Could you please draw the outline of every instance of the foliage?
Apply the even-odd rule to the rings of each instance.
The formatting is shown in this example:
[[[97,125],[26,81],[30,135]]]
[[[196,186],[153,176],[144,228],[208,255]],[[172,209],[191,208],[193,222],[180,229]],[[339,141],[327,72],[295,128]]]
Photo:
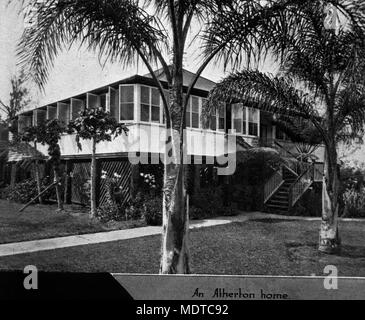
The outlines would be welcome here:
[[[157,226],[163,225],[162,224],[162,198],[159,196],[155,197],[149,197],[144,200],[143,205],[143,217],[148,225]]]
[[[293,208],[291,208],[288,214],[290,215],[299,216],[316,217],[320,217],[322,208],[321,209],[322,203],[322,187],[320,183],[314,183],[307,191],[298,201]]]
[[[12,76],[11,81],[11,88],[9,102],[8,104],[1,100],[0,101],[0,110],[5,113],[5,117],[4,122],[10,125],[10,132],[16,135],[17,131],[16,121],[15,121],[17,114],[27,106],[30,102],[29,94],[29,90],[25,86],[26,78],[24,72],[19,72],[21,74]]]
[[[237,212],[232,212],[231,207],[224,207],[223,202],[223,191],[221,186],[212,186],[200,189],[192,195],[190,199],[190,203],[189,214],[191,219],[201,219],[210,218],[223,215],[233,215]]]
[[[340,214],[344,217],[352,217],[356,218],[361,217],[365,217],[365,172],[364,168],[360,167],[354,167],[346,165],[347,166],[342,167],[340,176],[341,180],[341,184],[339,196],[340,208]]]
[[[306,29],[294,34],[297,36],[287,39],[285,53],[280,71],[277,76],[268,75],[256,70],[245,70],[234,73],[222,81],[211,91],[207,108],[213,108],[219,101],[248,103],[259,108],[286,116],[297,117],[309,120],[318,131],[321,141],[327,142],[334,138],[335,141],[353,139],[363,132],[363,125],[365,121],[365,92],[364,88],[365,81],[363,75],[365,68],[365,28],[347,28],[341,27],[338,33],[325,29],[323,24],[324,14],[321,6],[306,5],[302,18],[306,23]],[[328,125],[329,121],[335,124],[335,131],[329,130]],[[320,117],[321,113],[326,117]]]
[[[73,183],[72,187],[74,188],[74,192],[78,194],[79,195],[81,204],[86,206],[90,204],[90,196],[91,190],[90,183],[90,179],[79,173],[74,173],[73,176]]]
[[[26,142],[34,141],[43,145],[48,145],[49,162],[57,169],[60,165],[61,158],[61,154],[59,145],[59,141],[62,133],[64,133],[66,129],[60,121],[56,119],[45,122],[39,125],[25,128],[21,136],[21,139]]]
[[[343,193],[343,199],[345,207],[344,210],[342,217],[347,217],[356,218],[365,217],[365,188],[362,188],[362,189],[358,191],[353,189],[347,190]]]
[[[107,202],[107,203],[103,205],[98,207],[96,212],[96,216],[100,221],[104,223],[110,221],[121,221],[125,220],[125,217],[124,210],[119,206],[115,203],[111,202]]]
[[[140,170],[139,189],[144,193],[154,193],[161,194],[163,186],[163,180],[164,168],[162,164],[155,165],[153,164],[141,164],[140,166]]]
[[[35,179],[27,179],[14,185],[13,187],[9,186],[6,187],[1,190],[1,198],[9,200],[20,203],[27,203],[38,194],[37,185]],[[42,199],[45,201],[52,199],[53,201],[56,197],[55,190],[54,188],[50,188],[49,190],[42,195]],[[42,191],[52,183],[50,177],[46,177],[41,181],[41,185]]]
[[[137,220],[142,218],[144,213],[144,209],[143,204],[146,198],[145,194],[141,192],[138,192],[134,198],[130,200],[128,204],[125,209],[125,215],[128,219]]]
[[[80,150],[81,148],[80,138],[86,140],[95,139],[96,143],[103,141],[111,141],[113,137],[115,137],[123,132],[127,132],[128,131],[127,127],[123,124],[119,123],[115,118],[111,116],[109,112],[103,110],[103,108],[91,108],[79,112],[79,116],[74,120],[70,121],[68,128],[68,133],[76,132],[76,141]]]

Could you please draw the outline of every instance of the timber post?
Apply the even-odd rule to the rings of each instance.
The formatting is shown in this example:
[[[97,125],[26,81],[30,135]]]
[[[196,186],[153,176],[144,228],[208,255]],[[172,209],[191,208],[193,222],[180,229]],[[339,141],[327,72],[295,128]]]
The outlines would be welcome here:
[[[139,185],[140,169],[139,164],[132,164],[131,167],[130,187],[131,194],[131,198],[134,199],[138,193]]]
[[[98,208],[100,204],[101,190],[101,185],[102,167],[102,159],[96,158],[96,168],[95,185],[96,209]]]

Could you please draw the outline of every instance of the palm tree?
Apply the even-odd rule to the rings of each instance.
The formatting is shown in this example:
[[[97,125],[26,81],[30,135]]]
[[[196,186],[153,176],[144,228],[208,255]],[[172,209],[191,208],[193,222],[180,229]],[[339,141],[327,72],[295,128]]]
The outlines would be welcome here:
[[[65,45],[78,41],[99,53],[101,59],[107,61],[118,61],[123,65],[130,64],[138,58],[145,64],[157,86],[163,102],[166,122],[166,144],[164,176],[162,256],[160,266],[160,273],[189,273],[187,234],[188,230],[188,218],[185,199],[183,154],[184,146],[185,113],[191,92],[199,77],[211,61],[227,48],[229,55],[232,47],[239,39],[240,47],[246,55],[251,56],[266,48],[265,38],[267,27],[274,25],[281,20],[280,12],[289,11],[294,15],[296,5],[310,0],[270,0],[265,2],[248,0],[235,1],[231,0],[220,1],[216,0],[148,0],[142,1],[120,0],[42,0],[26,6],[29,16],[30,26],[24,31],[19,50],[21,63],[39,86],[43,87],[47,79],[48,72],[58,53]],[[202,59],[195,76],[189,85],[185,100],[183,96],[183,61],[192,22],[200,24],[201,28],[193,39],[201,39]],[[235,22],[244,23],[244,28],[238,32],[233,32],[223,41],[211,41],[216,33],[216,26],[222,25],[230,30],[235,29]],[[170,102],[169,105],[163,91],[163,86],[153,71],[153,67],[156,63],[162,66],[168,85]],[[172,65],[168,66],[166,57],[170,52]]]
[[[224,100],[228,102],[239,101],[246,103],[253,103],[262,109],[278,113],[285,116],[298,117],[311,121],[325,146],[324,173],[322,196],[322,219],[320,233],[319,250],[328,253],[336,252],[340,247],[340,241],[338,227],[338,218],[339,172],[337,151],[340,142],[354,138],[359,134],[363,134],[365,121],[365,80],[364,76],[365,66],[365,31],[363,23],[365,16],[363,8],[351,14],[353,8],[349,9],[350,14],[341,16],[341,22],[347,22],[336,31],[327,29],[323,22],[325,17],[324,8],[320,1],[316,1],[314,6],[303,6],[300,15],[300,19],[304,20],[305,29],[293,31],[292,37],[286,39],[286,46],[281,55],[281,69],[277,76],[268,75],[256,70],[252,71],[246,70],[232,74],[221,82],[211,91],[207,109],[212,108],[217,100]],[[277,53],[282,48],[274,47],[273,53]]]

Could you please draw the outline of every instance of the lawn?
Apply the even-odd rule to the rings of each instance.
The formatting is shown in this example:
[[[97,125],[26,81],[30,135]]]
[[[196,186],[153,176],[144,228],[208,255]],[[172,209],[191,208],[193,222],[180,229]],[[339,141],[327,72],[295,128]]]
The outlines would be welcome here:
[[[316,249],[317,244],[319,221],[303,221],[272,219],[259,219],[213,227],[191,230],[190,235],[191,268],[193,273],[200,274],[303,275],[323,275],[323,270],[326,265],[330,264],[338,266],[340,276],[365,276],[365,222],[341,222],[341,229],[343,249],[341,254],[331,256],[318,253]],[[157,273],[159,264],[160,236],[150,236],[142,238],[69,248],[0,258],[0,269],[4,270],[15,269],[23,269],[25,265],[34,264],[41,270],[47,271],[98,272],[102,271],[128,273]]]
[[[57,205],[32,205],[20,213],[18,211],[23,205],[5,200],[0,200],[0,243],[6,243],[20,241],[31,240],[81,234],[108,231],[119,229],[130,228],[143,225],[143,222],[126,222],[102,223],[96,219],[90,219],[87,208],[75,205],[65,205],[65,210],[62,212],[57,212]]]

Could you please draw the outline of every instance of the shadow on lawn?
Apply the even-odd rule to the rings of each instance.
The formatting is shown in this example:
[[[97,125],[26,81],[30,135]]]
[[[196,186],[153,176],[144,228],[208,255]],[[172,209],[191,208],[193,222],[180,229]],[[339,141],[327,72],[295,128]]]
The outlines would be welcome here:
[[[322,257],[331,258],[331,257],[336,258],[344,258],[361,259],[365,259],[365,247],[361,246],[343,245],[341,246],[341,250],[339,253],[330,255],[328,254],[320,253],[318,250],[318,244],[313,242],[306,242],[302,243],[296,242],[286,242],[285,245],[288,251],[289,257],[294,258],[299,256],[311,258],[313,259]]]
[[[271,224],[278,223],[293,222],[298,220],[294,219],[284,219],[266,218],[260,218],[256,219],[251,219],[248,221],[253,222],[258,222]]]

